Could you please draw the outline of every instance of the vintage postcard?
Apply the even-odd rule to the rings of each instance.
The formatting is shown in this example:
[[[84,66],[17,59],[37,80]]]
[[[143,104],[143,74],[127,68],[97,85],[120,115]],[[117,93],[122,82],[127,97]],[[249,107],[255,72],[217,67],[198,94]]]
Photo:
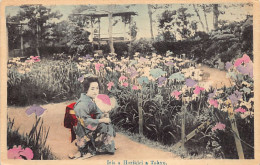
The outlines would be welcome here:
[[[179,0],[129,1],[99,1],[46,1],[40,0],[34,1],[2,0],[1,5],[1,155],[1,165],[26,164],[82,164],[105,165],[157,165],[188,164],[260,164],[259,151],[259,70],[260,3],[256,0],[183,1]]]

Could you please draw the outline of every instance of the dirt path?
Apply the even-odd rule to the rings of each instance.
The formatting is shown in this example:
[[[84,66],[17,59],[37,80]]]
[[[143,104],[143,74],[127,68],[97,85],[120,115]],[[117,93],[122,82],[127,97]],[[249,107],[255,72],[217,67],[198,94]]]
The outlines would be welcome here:
[[[66,104],[67,105],[73,101],[66,102],[55,104],[50,104],[41,106],[47,109],[42,117],[46,127],[50,126],[50,130],[48,138],[46,144],[49,145],[53,153],[60,159],[68,159],[68,154],[73,153],[77,151],[77,149],[74,145],[70,143],[70,131],[63,126],[63,122]],[[101,155],[94,157],[90,158],[90,160],[104,160],[129,159],[127,160],[136,159],[152,159],[150,158],[157,159],[180,159],[176,156],[169,152],[165,152],[161,150],[150,148],[148,146],[135,142],[131,140],[125,136],[119,133],[118,132],[115,139],[116,147],[118,147],[114,155]],[[34,115],[29,116],[29,118],[25,112],[28,107],[19,108],[15,107],[8,107],[8,114],[10,118],[15,118],[14,127],[20,127],[20,132],[29,132],[32,126],[35,122],[35,118]]]
[[[232,85],[230,79],[228,78],[226,78],[226,71],[219,70],[215,68],[211,68],[207,66],[203,65],[197,68],[200,69],[201,69],[203,73],[203,81],[202,81],[198,83],[203,87],[208,88],[211,86],[216,88],[220,88],[224,86],[229,87]]]
[[[42,117],[46,128],[50,126],[50,130],[49,135],[47,141],[47,145],[49,145],[53,153],[60,159],[68,159],[68,154],[76,152],[77,148],[72,144],[70,142],[70,133],[69,129],[64,128],[63,123],[64,116],[65,110],[65,106],[74,101],[65,102],[56,104],[50,104],[42,106],[43,108],[47,109]],[[151,148],[139,143],[132,141],[122,134],[118,133],[115,139],[116,146],[119,148],[114,155],[102,155],[90,158],[92,160],[104,160],[127,159],[158,159],[181,159],[169,152],[165,152],[157,149]],[[25,112],[28,107],[8,107],[8,114],[10,118],[15,118],[15,122],[14,127],[20,127],[20,132],[29,132],[32,126],[35,122],[35,118],[34,115],[29,116],[29,118]],[[204,81],[200,82],[199,84],[204,87],[208,85],[212,85],[218,88],[224,86],[224,85],[229,86],[231,85],[229,79],[226,78],[226,72],[204,66],[201,66],[200,69],[202,69],[204,74]]]

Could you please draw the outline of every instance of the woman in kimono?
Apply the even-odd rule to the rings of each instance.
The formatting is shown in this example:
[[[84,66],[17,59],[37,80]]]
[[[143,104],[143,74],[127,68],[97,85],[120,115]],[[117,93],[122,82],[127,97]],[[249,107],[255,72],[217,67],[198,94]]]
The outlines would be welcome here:
[[[74,159],[81,158],[88,158],[93,156],[97,154],[103,154],[105,153],[110,154],[114,154],[115,150],[115,145],[114,140],[115,132],[112,125],[109,117],[102,117],[103,112],[98,108],[94,100],[99,93],[100,85],[97,77],[93,76],[89,76],[84,79],[83,85],[85,93],[81,93],[81,97],[77,101],[74,107],[75,114],[78,120],[78,124],[74,128],[77,140],[76,145],[78,148],[79,152],[73,156]]]

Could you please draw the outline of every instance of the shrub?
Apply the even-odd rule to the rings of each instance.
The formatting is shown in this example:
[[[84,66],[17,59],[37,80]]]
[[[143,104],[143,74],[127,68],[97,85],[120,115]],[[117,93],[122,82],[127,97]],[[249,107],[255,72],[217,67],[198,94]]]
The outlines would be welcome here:
[[[138,52],[145,55],[152,54],[153,51],[154,53],[154,48],[152,44],[152,41],[148,39],[144,38],[140,38],[140,39],[133,42],[132,46],[132,50],[131,54],[134,54],[134,52]]]
[[[128,56],[128,50],[129,52],[128,47],[128,45],[126,43],[122,42],[116,42],[118,43],[114,43],[115,54],[116,53],[117,54],[117,58],[121,59],[121,57],[125,57]]]

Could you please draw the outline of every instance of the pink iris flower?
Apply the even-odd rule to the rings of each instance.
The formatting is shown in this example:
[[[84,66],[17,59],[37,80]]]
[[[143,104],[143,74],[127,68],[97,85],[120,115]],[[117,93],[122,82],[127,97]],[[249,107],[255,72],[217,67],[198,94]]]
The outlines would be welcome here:
[[[29,148],[22,149],[20,144],[17,148],[15,145],[12,149],[9,149],[7,155],[9,160],[10,159],[25,159],[29,160],[33,159],[33,151]]]
[[[40,62],[40,58],[39,60],[40,56],[30,56],[31,60],[34,62]]]
[[[216,124],[212,129],[212,131],[216,131],[217,129],[220,130],[224,130],[226,126],[225,124],[219,122],[217,123]]]
[[[138,90],[138,86],[134,85],[133,85],[132,89],[134,90]]]
[[[108,88],[106,89],[111,90],[112,86],[114,86],[114,83],[112,82],[110,82],[107,84]]]
[[[249,63],[251,61],[249,56],[245,54],[244,54],[242,58],[238,58],[235,62],[234,65],[235,67],[239,66],[243,63]]]
[[[178,91],[176,90],[172,92],[171,95],[171,96],[176,98],[176,100],[179,100],[179,95],[182,94]]]
[[[126,82],[125,81],[122,85],[122,86],[127,87],[128,87],[129,84]]]
[[[212,105],[216,108],[218,108],[218,101],[213,99],[209,99],[209,104]]]
[[[119,81],[124,81],[128,79],[127,77],[123,76],[122,75],[119,79]]]
[[[194,94],[199,94],[201,90],[202,91],[206,89],[205,88],[197,86],[196,85],[194,92],[193,90]]]
[[[95,66],[96,71],[99,71],[101,67],[104,67],[104,64],[96,63]]]
[[[242,113],[246,112],[246,110],[240,107],[239,108],[235,110],[235,112],[239,112]]]

